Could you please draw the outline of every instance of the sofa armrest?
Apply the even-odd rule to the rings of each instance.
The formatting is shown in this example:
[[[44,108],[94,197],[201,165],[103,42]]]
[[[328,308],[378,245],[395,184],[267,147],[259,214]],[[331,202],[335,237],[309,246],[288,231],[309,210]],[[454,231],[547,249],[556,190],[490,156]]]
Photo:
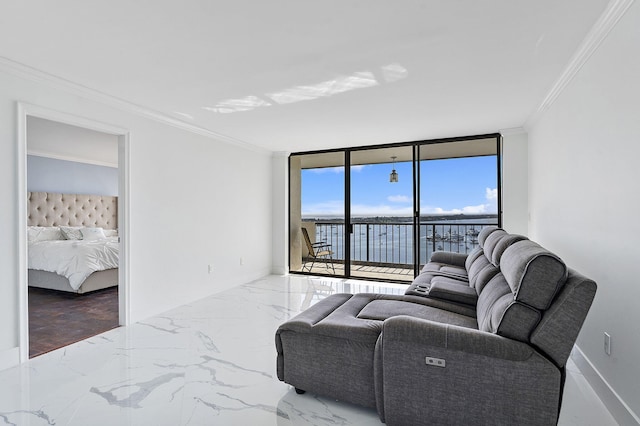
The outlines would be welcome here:
[[[475,289],[470,287],[466,284],[454,283],[433,279],[428,293],[429,297],[465,304],[475,307],[478,299],[478,295]]]
[[[464,267],[466,259],[468,255],[467,254],[451,252],[443,251],[437,251],[432,254],[430,261],[433,262],[442,263],[455,266]]]
[[[381,394],[382,408],[377,411],[388,424],[487,424],[556,425],[562,384],[562,371],[528,344],[478,330],[403,316],[398,316],[384,321],[380,354],[377,361],[383,371],[377,375]]]
[[[392,345],[398,343],[414,344],[416,346],[440,348],[449,351],[459,351],[488,357],[514,361],[525,361],[531,357],[535,351],[531,346],[525,343],[510,339],[488,332],[406,316],[396,316],[385,321],[383,327],[384,345]]]

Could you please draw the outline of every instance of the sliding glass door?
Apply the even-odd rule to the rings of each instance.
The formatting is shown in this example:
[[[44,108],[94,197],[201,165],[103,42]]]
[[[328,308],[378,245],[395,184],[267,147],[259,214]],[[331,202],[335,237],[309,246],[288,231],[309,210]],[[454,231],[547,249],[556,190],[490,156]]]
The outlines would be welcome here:
[[[413,146],[399,146],[384,148],[355,150],[350,153],[350,223],[351,253],[350,273],[352,277],[411,282],[414,277],[414,223]]]
[[[290,155],[290,272],[401,282],[410,282],[435,251],[442,250],[465,253],[477,246],[477,235],[484,226],[500,223],[500,177],[499,135],[420,142],[297,154]]]

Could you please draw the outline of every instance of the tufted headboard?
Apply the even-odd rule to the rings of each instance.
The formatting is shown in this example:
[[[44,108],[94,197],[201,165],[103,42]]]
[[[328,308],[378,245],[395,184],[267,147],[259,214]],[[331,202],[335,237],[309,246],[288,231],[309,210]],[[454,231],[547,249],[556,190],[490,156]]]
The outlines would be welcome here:
[[[27,208],[28,214],[28,226],[76,226],[99,227],[106,229],[117,229],[117,197],[111,196],[68,194],[41,192],[28,192],[28,204]]]

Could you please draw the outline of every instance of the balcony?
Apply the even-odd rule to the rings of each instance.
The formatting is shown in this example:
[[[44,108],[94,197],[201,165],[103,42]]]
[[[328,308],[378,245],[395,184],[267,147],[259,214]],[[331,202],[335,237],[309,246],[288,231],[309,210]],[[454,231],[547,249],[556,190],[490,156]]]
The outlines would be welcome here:
[[[361,221],[352,222],[353,232],[350,237],[351,249],[351,276],[409,282],[413,280],[414,244],[413,224],[408,221],[386,221],[378,219],[365,219]],[[419,263],[421,267],[428,262],[434,251],[448,251],[466,254],[478,246],[478,234],[483,228],[496,223],[497,219],[490,218],[484,221],[459,223],[451,221],[420,223],[420,238],[418,243],[420,256]],[[335,275],[344,276],[345,252],[344,248],[345,226],[344,222],[339,220],[317,220],[315,221],[303,221],[303,225],[308,229],[309,235],[317,241],[326,241],[332,245]],[[324,262],[316,262],[311,272],[319,274],[333,274],[333,269],[326,269]],[[311,262],[303,251],[303,261]]]

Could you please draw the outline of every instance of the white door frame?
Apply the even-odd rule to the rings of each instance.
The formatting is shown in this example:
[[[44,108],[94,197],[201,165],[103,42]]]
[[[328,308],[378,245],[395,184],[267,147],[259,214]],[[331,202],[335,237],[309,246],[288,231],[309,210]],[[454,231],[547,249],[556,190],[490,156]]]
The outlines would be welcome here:
[[[129,325],[131,316],[130,311],[129,262],[130,186],[129,182],[130,170],[130,132],[126,129],[90,119],[27,103],[17,102],[17,168],[18,198],[17,202],[18,232],[18,252],[19,272],[18,276],[19,316],[19,347],[20,363],[29,360],[29,328],[27,269],[27,239],[26,235],[27,221],[27,116],[46,119],[118,136],[118,218],[120,242],[119,273],[119,325]]]

